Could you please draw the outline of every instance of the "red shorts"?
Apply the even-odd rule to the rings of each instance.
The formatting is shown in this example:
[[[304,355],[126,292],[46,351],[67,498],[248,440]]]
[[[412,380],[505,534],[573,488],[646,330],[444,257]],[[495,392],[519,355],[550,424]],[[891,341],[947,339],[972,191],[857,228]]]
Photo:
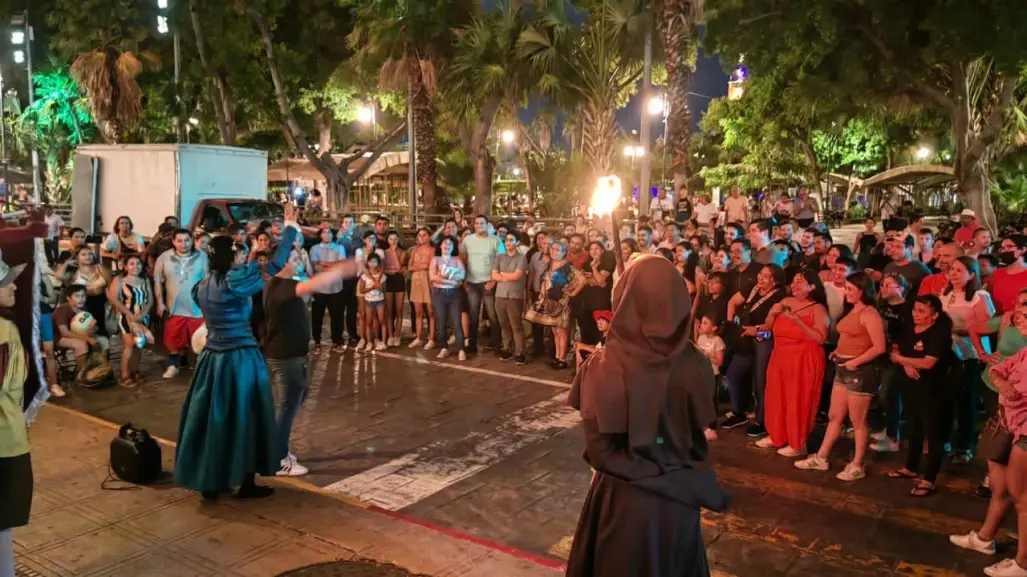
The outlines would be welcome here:
[[[183,351],[191,349],[191,339],[194,332],[205,323],[204,318],[195,318],[175,315],[168,317],[164,322],[163,345],[170,351]]]

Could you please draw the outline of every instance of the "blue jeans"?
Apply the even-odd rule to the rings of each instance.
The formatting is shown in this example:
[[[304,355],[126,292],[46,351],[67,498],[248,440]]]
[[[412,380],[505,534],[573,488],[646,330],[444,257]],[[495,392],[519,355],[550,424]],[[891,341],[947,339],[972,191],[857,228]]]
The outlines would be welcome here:
[[[281,458],[285,458],[289,451],[289,441],[294,420],[309,391],[309,381],[308,372],[309,366],[307,357],[293,357],[284,359],[266,359],[269,369],[272,385],[278,401],[276,441],[277,445],[276,449]]]
[[[477,353],[477,338],[479,331],[482,303],[490,321],[491,329],[491,338],[493,349],[497,351],[501,348],[501,335],[499,329],[498,317],[495,308],[495,298],[494,293],[488,294],[485,289],[486,283],[467,283],[470,322],[469,329],[470,330],[468,352]]]
[[[461,306],[459,288],[444,289],[432,287],[430,291],[431,303],[434,311],[436,332],[435,341],[442,348],[446,348],[447,339],[446,335],[448,327],[453,330],[458,350],[464,350],[464,337],[460,320]]]
[[[751,354],[743,354],[736,352],[732,359],[726,375],[728,382],[732,412],[737,415],[744,415],[746,408],[746,399],[751,395],[755,400],[755,409],[756,423],[764,425],[764,395],[766,387],[767,368],[773,347],[773,339],[758,341],[755,346],[755,352]]]

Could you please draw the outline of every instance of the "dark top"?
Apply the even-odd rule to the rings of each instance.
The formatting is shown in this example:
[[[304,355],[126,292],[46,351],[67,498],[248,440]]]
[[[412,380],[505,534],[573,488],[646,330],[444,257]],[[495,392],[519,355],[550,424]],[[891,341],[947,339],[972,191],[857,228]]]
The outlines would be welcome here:
[[[697,316],[696,320],[701,320],[704,316],[709,316],[721,327],[726,320],[728,299],[727,295],[722,295],[718,298],[715,298],[711,295],[707,293],[701,296],[697,311]]]
[[[904,325],[912,323],[911,308],[912,299],[908,299],[896,305],[892,305],[884,301],[878,302],[878,310],[880,315],[885,322],[887,335],[889,343],[896,343],[900,337]]]
[[[65,303],[57,307],[53,314],[52,319],[55,340],[59,341],[61,337],[60,327],[63,326],[70,327],[71,322],[77,313],[71,306]]]
[[[875,235],[862,234],[864,235],[860,237],[859,244],[860,254],[870,255],[875,247],[879,244],[879,238]]]
[[[929,356],[937,358],[938,361],[931,370],[920,370],[920,378],[914,381],[930,385],[943,385],[946,381],[948,360],[952,353],[952,335],[950,330],[942,324],[936,321],[931,327],[921,333],[916,333],[912,322],[904,324],[896,342],[899,348],[900,354],[907,357],[921,359]]]
[[[310,330],[305,301],[296,294],[297,280],[277,277],[272,277],[266,284],[264,291],[264,351],[267,358],[280,359],[305,357],[309,350],[308,345]]]
[[[606,286],[602,287],[590,285],[585,285],[579,294],[581,304],[586,311],[611,310],[611,302],[613,282],[612,274],[615,268],[615,259],[613,253],[608,251],[601,256],[598,269],[594,271],[591,258],[583,264],[582,271],[586,276],[598,271],[606,271],[611,275],[607,277]]]
[[[909,287],[908,294],[914,295],[918,293],[919,287],[924,278],[931,274],[930,270],[924,263],[914,260],[910,260],[906,265],[899,265],[893,261],[887,264],[882,271],[884,275],[891,274],[896,274],[906,280]]]
[[[884,243],[880,243],[874,248],[865,267],[873,270],[883,272],[887,266],[893,261],[888,255],[883,252]],[[912,292],[908,294],[916,294]]]
[[[693,208],[691,200],[685,197],[678,200],[677,205],[677,212],[676,219],[678,222],[682,222],[690,220],[693,212]]]
[[[727,276],[728,280],[726,290],[726,294],[733,296],[736,292],[741,292],[744,297],[748,297],[749,294],[756,285],[756,280],[759,273],[762,269],[762,265],[752,261],[747,268],[741,272],[733,268],[729,271]]]

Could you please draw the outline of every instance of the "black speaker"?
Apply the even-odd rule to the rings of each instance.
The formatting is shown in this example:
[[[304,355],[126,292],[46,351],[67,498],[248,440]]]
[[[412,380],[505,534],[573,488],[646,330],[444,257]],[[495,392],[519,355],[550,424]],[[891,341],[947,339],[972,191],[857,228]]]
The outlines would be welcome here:
[[[120,428],[118,436],[111,441],[110,448],[110,466],[116,476],[124,481],[136,484],[147,484],[156,480],[162,474],[162,455],[160,446],[145,429],[134,429],[131,423],[126,423]]]

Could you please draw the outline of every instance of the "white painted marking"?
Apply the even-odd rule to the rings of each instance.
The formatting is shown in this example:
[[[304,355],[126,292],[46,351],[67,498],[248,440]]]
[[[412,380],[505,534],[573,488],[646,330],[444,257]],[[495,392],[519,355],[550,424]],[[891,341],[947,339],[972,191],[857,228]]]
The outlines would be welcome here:
[[[326,491],[337,493],[392,511],[401,510],[485,469],[525,447],[543,441],[577,425],[580,421],[577,411],[566,405],[566,394],[561,394],[506,415],[493,429],[483,433],[473,432],[462,439],[450,442],[438,441],[379,466],[324,487]],[[464,454],[454,455],[453,447],[468,447]]]
[[[422,356],[413,357],[387,352],[377,351],[372,354],[378,357],[400,360],[420,364],[448,368],[480,374],[542,384],[561,388],[570,389],[572,384],[568,383],[513,373],[507,373],[478,367],[461,365],[456,362],[444,362],[427,359]]]

